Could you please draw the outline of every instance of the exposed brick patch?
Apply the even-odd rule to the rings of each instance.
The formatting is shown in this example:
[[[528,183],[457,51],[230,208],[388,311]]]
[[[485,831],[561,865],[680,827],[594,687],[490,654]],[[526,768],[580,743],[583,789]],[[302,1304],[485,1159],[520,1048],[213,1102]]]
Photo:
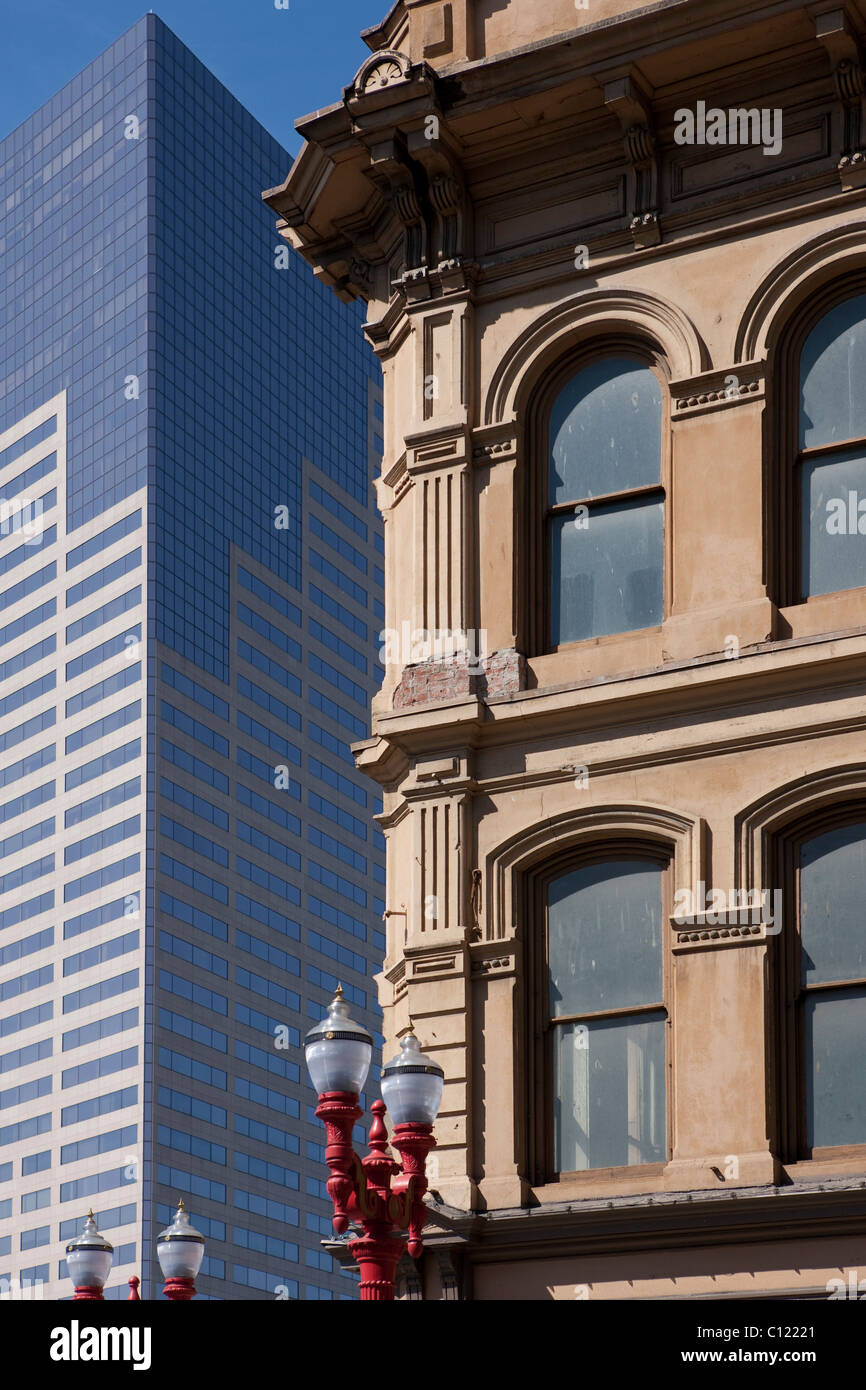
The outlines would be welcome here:
[[[514,649],[505,649],[485,658],[480,665],[465,654],[425,661],[404,668],[402,680],[395,692],[392,708],[399,709],[447,702],[476,696],[482,699],[511,694],[525,688],[525,658]]]
[[[394,694],[393,707],[399,709],[466,698],[476,693],[478,678],[475,665],[466,654],[427,660],[404,668],[402,679]]]
[[[484,663],[485,671],[482,677],[483,689],[479,692],[483,697],[488,698],[513,694],[525,688],[525,657],[512,648],[501,650],[492,654]]]

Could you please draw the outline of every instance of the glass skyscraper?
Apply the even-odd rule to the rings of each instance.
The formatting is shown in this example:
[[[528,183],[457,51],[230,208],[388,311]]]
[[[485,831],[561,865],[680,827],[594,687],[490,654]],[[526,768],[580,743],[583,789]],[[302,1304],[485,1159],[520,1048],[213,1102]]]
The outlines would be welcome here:
[[[127,1297],[127,1277],[140,1273],[144,1298],[160,1295],[154,1240],[181,1196],[208,1242],[199,1293],[212,1298],[354,1298],[354,1284],[319,1244],[331,1232],[322,1139],[300,1049],[303,1032],[322,1015],[339,978],[358,1016],[380,1037],[373,975],[383,960],[384,841],[372,818],[382,803],[354,766],[348,744],[367,735],[369,701],[380,680],[375,637],[382,624],[382,536],[370,482],[381,452],[379,371],[355,309],[341,305],[277,239],[260,191],[282,181],[291,158],[157,18],[150,13],[0,145],[0,1281],[44,1280],[46,1298],[68,1297],[63,1250],[91,1206],[116,1255],[107,1296]]]

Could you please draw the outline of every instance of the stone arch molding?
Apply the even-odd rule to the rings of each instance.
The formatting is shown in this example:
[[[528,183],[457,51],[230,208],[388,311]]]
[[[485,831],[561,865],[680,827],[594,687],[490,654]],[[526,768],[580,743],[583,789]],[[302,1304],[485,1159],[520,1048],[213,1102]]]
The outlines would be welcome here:
[[[771,883],[770,848],[773,838],[788,827],[828,808],[840,806],[846,802],[862,801],[866,807],[866,761],[831,769],[824,769],[776,788],[743,810],[736,819],[736,885],[743,888],[760,889],[778,887]]]
[[[349,90],[352,97],[359,97],[410,79],[413,64],[406,55],[397,50],[383,50],[374,53],[364,61],[355,76]]]
[[[568,811],[523,829],[488,855],[488,900],[491,909],[485,923],[485,940],[492,941],[511,939],[517,934],[522,900],[521,883],[525,874],[555,854],[596,843],[615,849],[618,841],[641,839],[665,846],[673,851],[674,889],[687,888],[693,891],[704,875],[705,824],[702,818],[693,818],[650,805],[632,804],[614,804]]]
[[[798,307],[830,283],[866,266],[866,220],[844,222],[808,241],[778,263],[764,279],[751,298],[738,326],[733,359],[735,363],[761,361],[770,357],[786,324]]]
[[[643,291],[632,289],[599,289],[583,293],[548,310],[525,329],[508,349],[493,376],[485,400],[484,425],[492,425],[517,419],[529,395],[546,367],[577,343],[588,338],[624,331],[654,341],[668,362],[672,380],[688,380],[708,369],[710,364],[706,347],[688,316],[677,307]]]

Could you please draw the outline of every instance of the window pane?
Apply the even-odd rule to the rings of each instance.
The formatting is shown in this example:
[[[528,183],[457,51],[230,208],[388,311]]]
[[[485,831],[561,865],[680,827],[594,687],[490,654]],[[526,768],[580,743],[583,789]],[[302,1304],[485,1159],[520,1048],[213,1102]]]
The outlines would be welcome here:
[[[663,619],[663,505],[661,500],[591,508],[580,528],[571,515],[554,519],[552,534],[552,585],[551,642],[555,646],[592,637],[657,626]]]
[[[809,996],[806,1001],[807,1095],[807,1142],[811,1147],[866,1143],[866,1069],[863,1064],[864,1040],[866,1036],[866,991],[850,991]]]
[[[551,1016],[571,1016],[662,1001],[661,900],[662,867],[641,861],[625,860],[581,867],[550,884],[548,892],[548,924]]]
[[[661,418],[661,386],[652,371],[628,359],[602,358],[581,370],[564,387],[553,406],[550,421],[550,499],[552,504],[592,497],[660,483]]]
[[[860,824],[839,828],[810,840],[801,848],[800,906],[803,984],[812,984],[866,977],[866,824]],[[866,1022],[864,1018],[863,1040],[866,1044]]]
[[[861,516],[858,509],[860,501],[866,502],[866,455],[859,453],[844,453],[832,459],[821,461],[804,460],[802,467],[802,526],[803,596],[836,592],[866,585],[866,505]]]
[[[866,375],[866,294],[845,301],[829,312],[815,327],[804,345],[801,361],[800,446],[804,448],[866,436],[866,392],[862,389]]]
[[[569,1024],[556,1028],[554,1036],[554,1116],[556,1171],[563,1172],[666,1161],[665,1018],[661,1012],[639,1017],[611,1020],[585,1025]]]

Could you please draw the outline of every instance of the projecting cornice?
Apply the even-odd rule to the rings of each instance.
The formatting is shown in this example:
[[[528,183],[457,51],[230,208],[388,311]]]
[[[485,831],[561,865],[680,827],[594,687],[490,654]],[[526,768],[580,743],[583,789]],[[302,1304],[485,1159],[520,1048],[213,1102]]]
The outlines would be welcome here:
[[[279,217],[278,230],[312,264],[317,274],[345,300],[378,301],[382,317],[395,289],[405,303],[465,288],[469,219],[459,143],[448,130],[436,74],[425,62],[415,63],[397,49],[373,52],[344,90],[342,102],[297,123],[307,141],[284,184],[262,195]]]
[[[428,1224],[423,1235],[428,1249],[441,1244],[459,1244],[472,1237],[479,1261],[572,1254],[656,1249],[661,1241],[668,1250],[715,1243],[746,1244],[807,1234],[811,1237],[866,1231],[866,1183],[856,1177],[788,1185],[732,1189],[728,1191],[659,1193],[600,1200],[546,1202],[542,1205],[474,1213],[448,1207],[434,1198],[428,1202]]]
[[[579,237],[589,243],[596,265],[627,236],[639,253],[665,237],[675,241],[707,219],[707,208],[690,196],[691,184],[704,178],[704,153],[670,148],[672,108],[705,93],[706,75],[729,52],[749,91],[771,82],[782,65],[797,81],[826,83],[828,103],[842,103],[845,138],[835,140],[845,189],[860,166],[862,16],[858,6],[773,0],[772,48],[765,28],[754,24],[753,0],[666,0],[607,20],[596,21],[494,57],[445,64],[414,60],[405,18],[419,7],[396,5],[381,26],[365,34],[371,53],[342,93],[341,101],[302,118],[296,125],[307,142],[284,184],[262,195],[280,218],[279,230],[344,301],[359,298],[370,304],[370,337],[396,297],[398,309],[449,296],[476,283],[481,294],[489,277],[530,273],[541,250],[561,275],[564,254]],[[568,149],[593,155],[586,168],[572,170],[562,185],[578,220],[571,242],[537,241],[529,231],[512,247],[501,210],[530,177],[531,168]],[[791,118],[790,174],[821,184],[838,177],[835,161],[823,168],[829,111],[816,108],[807,121]],[[751,170],[738,194],[737,214],[746,212],[745,196],[782,196],[766,182],[777,166],[764,160]],[[720,217],[731,210],[724,187],[712,201]],[[375,339],[377,351],[390,351],[390,332]],[[510,221],[527,220],[529,209],[520,203]],[[551,215],[541,190],[538,221]],[[812,153],[799,175],[803,141]],[[661,177],[667,161],[672,161],[671,180]]]

